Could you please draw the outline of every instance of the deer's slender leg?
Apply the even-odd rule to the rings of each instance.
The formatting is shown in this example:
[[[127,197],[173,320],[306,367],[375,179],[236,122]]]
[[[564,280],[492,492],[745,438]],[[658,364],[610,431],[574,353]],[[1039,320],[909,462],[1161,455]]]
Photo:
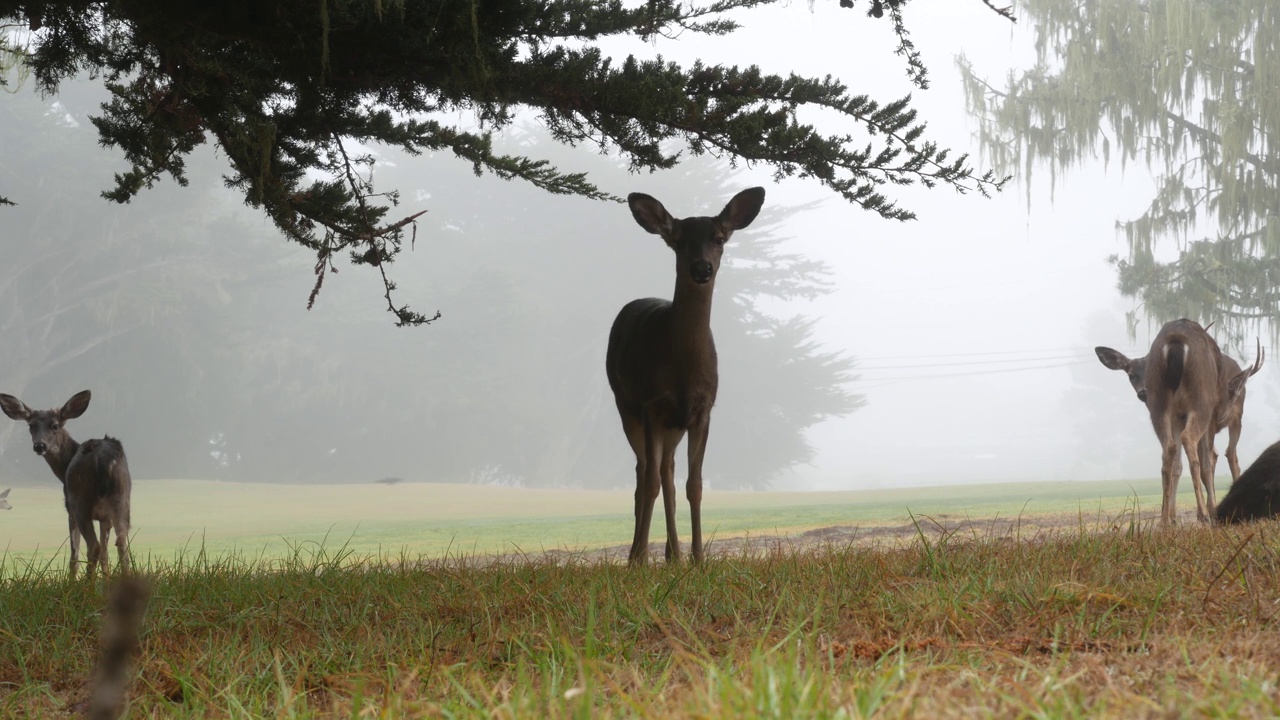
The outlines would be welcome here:
[[[1166,425],[1160,435],[1163,450],[1162,457],[1162,503],[1161,518],[1162,524],[1169,525],[1174,523],[1176,518],[1175,504],[1178,481],[1181,471],[1181,464],[1178,454],[1180,450],[1177,438]]]
[[[130,521],[128,507],[117,508],[113,525],[116,533],[116,545],[118,557],[118,565],[121,572],[127,575],[130,571],[131,565],[128,552]]]
[[[94,574],[96,566],[99,561],[99,554],[102,548],[98,541],[97,535],[93,526],[92,518],[89,512],[77,507],[74,513],[77,525],[86,545],[87,549],[86,576],[91,578]]]
[[[1197,520],[1201,522],[1207,521],[1205,510],[1204,483],[1204,471],[1208,469],[1202,467],[1199,439],[1195,431],[1197,418],[1189,417],[1187,422],[1180,434],[1180,441],[1187,458],[1196,500],[1196,506]]]
[[[663,441],[661,481],[667,536],[665,558],[669,563],[679,561],[681,552],[679,544],[676,518],[677,498],[674,485],[675,453],[684,434],[684,430],[667,430],[662,433]]]
[[[1217,454],[1214,448],[1214,436],[1210,428],[1206,428],[1199,442],[1199,450],[1201,461],[1201,476],[1205,494],[1205,502],[1206,522],[1212,522],[1215,515],[1216,501],[1215,475]]]
[[[647,554],[642,549],[647,541],[647,532],[642,538],[641,529],[644,513],[644,506],[649,493],[645,484],[646,477],[645,462],[645,441],[643,424],[640,420],[629,416],[620,410],[625,434],[636,458],[636,486],[634,498],[634,506],[635,524],[632,547],[629,553],[629,563],[645,562]]]
[[[655,504],[661,492],[661,477],[663,454],[663,437],[656,419],[646,415],[645,422],[645,477],[644,481],[647,494],[644,505],[644,515],[642,525],[642,551],[646,560],[649,547],[649,537]]]
[[[1233,482],[1239,477],[1241,472],[1238,460],[1237,451],[1237,446],[1241,432],[1242,426],[1241,422],[1238,420],[1231,423],[1228,428],[1229,438],[1226,454]]]
[[[69,573],[71,580],[76,577],[79,558],[80,540],[81,542],[80,531],[74,515],[68,506],[69,537],[70,551]]]
[[[99,520],[100,533],[99,548],[100,546],[99,563],[101,572],[105,578],[108,573],[109,556],[108,549],[109,535],[111,531],[112,527],[110,520]]]
[[[654,505],[661,490],[661,482],[662,440],[656,424],[647,413],[643,421],[643,450],[640,456],[643,468],[638,468],[638,482],[636,496],[636,517],[637,523],[629,560],[629,564],[642,564],[647,561],[648,549],[648,541]]]
[[[707,412],[700,415],[690,428],[688,450],[688,462],[689,476],[686,488],[687,499],[690,505],[690,511],[692,531],[691,550],[694,562],[701,562],[703,558],[703,548],[700,518],[700,508],[703,487],[702,468],[709,431],[710,414]]]

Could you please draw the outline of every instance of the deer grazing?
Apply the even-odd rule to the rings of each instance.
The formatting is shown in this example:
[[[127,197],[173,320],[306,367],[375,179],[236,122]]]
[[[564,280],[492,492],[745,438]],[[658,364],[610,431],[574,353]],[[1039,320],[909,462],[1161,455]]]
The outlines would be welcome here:
[[[673,300],[651,298],[634,300],[623,307],[612,325],[607,346],[606,372],[627,438],[636,458],[635,531],[628,562],[634,566],[648,561],[648,538],[657,495],[663,495],[667,535],[665,554],[668,563],[679,559],[680,551],[675,520],[674,458],[678,444],[689,433],[687,497],[690,505],[692,532],[691,552],[695,563],[704,559],[699,510],[702,496],[702,465],[708,437],[710,413],[718,390],[717,358],[710,325],[713,290],[725,243],[735,231],[749,226],[757,216],[765,196],[764,188],[754,187],[736,194],[716,217],[673,218],[659,201],[646,194],[632,193],[627,199],[634,218],[647,232],[661,236],[676,255],[676,280]]]
[[[1186,453],[1197,503],[1197,518],[1203,522],[1212,520],[1215,509],[1213,474],[1217,459],[1213,447],[1214,433],[1223,426],[1230,426],[1232,439],[1228,451],[1228,461],[1235,469],[1235,442],[1238,438],[1246,380],[1261,368],[1261,354],[1252,369],[1243,371],[1232,361],[1226,362],[1216,343],[1198,323],[1182,318],[1165,324],[1157,335],[1147,357],[1131,359],[1111,348],[1099,347],[1094,350],[1105,367],[1126,372],[1140,400],[1147,405],[1155,432],[1162,446],[1162,524],[1172,524],[1175,519],[1176,490],[1181,470],[1179,447]]]
[[[1280,513],[1280,441],[1268,447],[1232,484],[1228,492],[1217,508],[1218,523],[1229,524],[1274,517]]]
[[[30,430],[34,451],[44,458],[55,475],[63,485],[65,506],[68,513],[71,555],[70,574],[73,579],[76,575],[81,535],[88,549],[88,574],[92,575],[95,564],[100,564],[105,576],[108,564],[106,547],[111,529],[115,530],[119,566],[125,572],[130,571],[127,545],[130,522],[131,479],[123,447],[118,440],[108,437],[78,443],[66,432],[65,423],[82,415],[90,404],[91,392],[85,389],[71,397],[60,409],[34,411],[12,395],[0,394],[0,408],[10,418],[26,422]],[[94,533],[93,520],[100,522],[100,540]]]

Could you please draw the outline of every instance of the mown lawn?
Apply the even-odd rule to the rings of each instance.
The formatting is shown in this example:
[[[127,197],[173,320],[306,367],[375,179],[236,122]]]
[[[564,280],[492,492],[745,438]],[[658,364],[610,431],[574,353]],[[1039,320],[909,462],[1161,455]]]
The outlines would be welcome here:
[[[309,486],[188,480],[139,480],[134,485],[132,547],[136,556],[170,560],[199,548],[216,553],[235,551],[266,558],[289,557],[297,544],[344,546],[360,554],[409,553],[433,558],[459,554],[534,553],[552,549],[575,550],[629,544],[632,536],[633,491],[540,490],[453,484],[362,484]],[[908,513],[982,518],[1069,512],[1091,517],[1137,505],[1146,510],[1159,507],[1159,480],[1146,481],[1021,483],[835,492],[708,492],[704,502],[704,531],[713,539],[792,533],[825,526],[872,526],[908,522]],[[38,488],[15,488],[9,498],[15,509],[0,513],[0,550],[37,562],[65,552],[67,523],[60,488],[52,481]],[[688,533],[687,509],[682,498],[678,511],[682,531]],[[1181,508],[1191,507],[1190,482],[1184,482]]]
[[[131,697],[131,717],[1071,717],[1270,717],[1280,713],[1275,668],[1280,667],[1277,604],[1280,600],[1280,526],[1154,528],[1123,512],[1095,525],[1032,538],[925,536],[905,547],[842,546],[714,559],[700,567],[658,564],[636,570],[609,563],[534,559],[374,557],[304,546],[283,560],[200,553],[139,563],[153,590]],[[102,586],[68,581],[59,570],[10,558],[0,589],[0,716],[63,716],[83,702],[100,626]]]

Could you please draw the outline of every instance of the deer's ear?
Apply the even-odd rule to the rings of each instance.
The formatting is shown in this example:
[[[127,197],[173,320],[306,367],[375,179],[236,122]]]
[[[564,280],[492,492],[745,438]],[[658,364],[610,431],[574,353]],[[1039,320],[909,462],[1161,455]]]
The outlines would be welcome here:
[[[659,235],[665,238],[669,236],[674,226],[674,218],[668,213],[660,202],[651,196],[641,193],[631,193],[628,197],[628,202],[634,218],[640,226],[650,233]]]
[[[1101,363],[1106,367],[1113,370],[1122,370],[1127,371],[1131,364],[1131,360],[1126,356],[1113,349],[1100,346],[1094,349]]]
[[[1250,370],[1246,369],[1233,376],[1229,381],[1227,387],[1227,392],[1231,402],[1234,402],[1244,390],[1248,379],[1251,374]]]
[[[0,394],[0,407],[7,416],[15,420],[25,421],[29,419],[31,411],[27,406],[15,397],[7,394]]]
[[[743,229],[751,224],[759,213],[765,197],[765,191],[763,187],[754,187],[742,191],[733,197],[718,216],[718,220],[725,225],[727,229],[731,231]]]
[[[65,420],[79,417],[84,413],[88,406],[91,398],[91,392],[88,390],[84,390],[71,397],[63,406],[59,411],[60,417]]]

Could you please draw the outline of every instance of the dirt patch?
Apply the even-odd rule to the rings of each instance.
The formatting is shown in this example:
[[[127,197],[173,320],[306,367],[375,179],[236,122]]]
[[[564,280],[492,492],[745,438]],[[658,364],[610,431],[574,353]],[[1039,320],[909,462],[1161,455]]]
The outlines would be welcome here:
[[[767,534],[709,538],[705,550],[710,557],[733,557],[782,551],[787,552],[836,549],[852,546],[904,547],[924,541],[934,543],[944,540],[951,542],[993,541],[998,542],[1030,541],[1064,533],[1120,531],[1135,526],[1144,530],[1158,526],[1159,510],[1137,513],[1126,511],[1113,516],[1082,516],[1077,513],[1042,514],[1010,518],[980,518],[943,514],[917,517],[915,521],[877,525],[840,525],[801,530],[790,533]],[[597,549],[569,550],[550,550],[531,557],[591,562],[626,562],[630,545],[619,545]],[[664,556],[665,540],[650,542],[650,558],[660,561]],[[1194,510],[1179,512],[1178,523],[1184,525],[1197,523]],[[686,535],[682,540],[682,551],[688,554],[688,539]]]

